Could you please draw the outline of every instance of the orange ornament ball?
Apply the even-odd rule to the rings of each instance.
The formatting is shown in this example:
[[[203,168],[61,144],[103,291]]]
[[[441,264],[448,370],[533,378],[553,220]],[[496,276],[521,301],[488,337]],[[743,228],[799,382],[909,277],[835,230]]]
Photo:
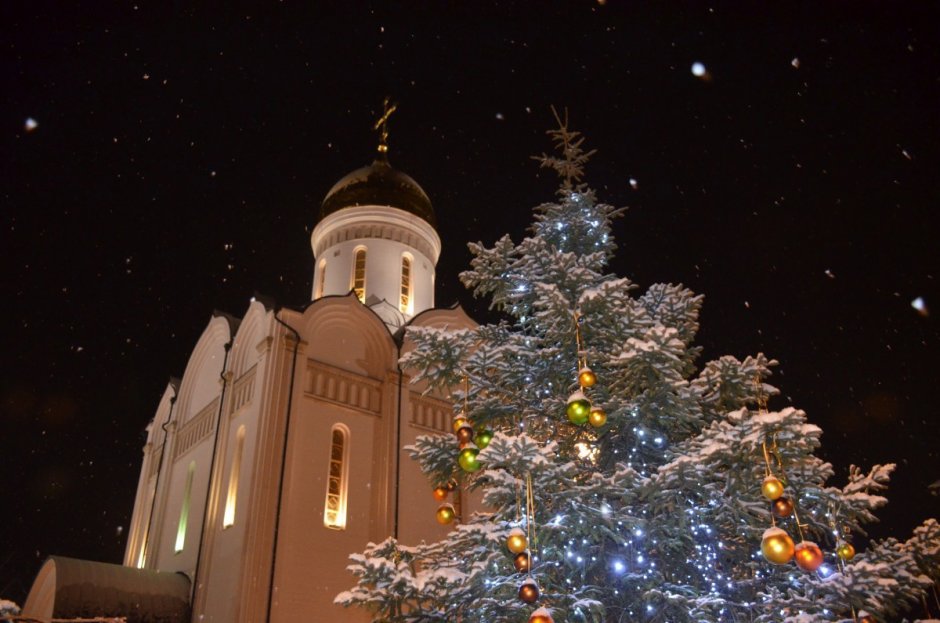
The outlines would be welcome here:
[[[765,558],[771,563],[780,565],[788,563],[794,556],[795,549],[793,541],[785,531],[779,528],[773,527],[766,530],[763,534],[761,545],[761,551]]]
[[[512,529],[507,537],[506,545],[510,552],[514,554],[518,554],[525,551],[527,547],[527,540],[523,531],[518,528]]]
[[[853,559],[856,553],[854,546],[850,543],[846,542],[842,542],[837,546],[836,552],[840,559],[844,561],[849,561]]]
[[[607,414],[602,408],[594,406],[591,410],[589,414],[588,420],[591,425],[596,428],[599,428],[605,425],[607,421]]]
[[[539,608],[531,614],[529,619],[529,623],[555,623],[549,611],[545,608]]]
[[[442,487],[438,487],[433,490],[433,496],[436,501],[442,502],[446,499],[449,492],[448,488]]]
[[[782,496],[784,492],[784,487],[780,480],[774,476],[770,475],[763,480],[761,487],[761,491],[765,498],[772,501],[776,500]]]
[[[436,516],[437,521],[442,525],[446,525],[452,523],[456,516],[456,514],[453,506],[448,503],[440,506],[437,511]]]
[[[590,388],[596,384],[597,379],[595,374],[589,367],[585,366],[579,372],[578,381],[581,386],[585,388]]]
[[[811,542],[803,541],[795,547],[794,558],[798,567],[805,571],[812,572],[817,570],[823,562],[824,558],[823,553],[817,544]]]

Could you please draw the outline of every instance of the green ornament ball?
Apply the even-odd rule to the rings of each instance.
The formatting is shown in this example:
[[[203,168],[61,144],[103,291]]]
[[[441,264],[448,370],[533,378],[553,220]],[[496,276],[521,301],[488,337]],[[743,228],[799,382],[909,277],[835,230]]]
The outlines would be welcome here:
[[[458,458],[458,462],[460,466],[465,472],[471,473],[480,469],[481,465],[477,458],[479,452],[479,448],[470,446],[472,447],[467,447],[460,451]]]
[[[490,443],[494,435],[493,431],[487,429],[481,431],[476,434],[475,440],[474,440],[479,449],[483,449],[487,447]]]
[[[591,409],[591,404],[581,391],[576,391],[568,399],[566,410],[568,420],[573,424],[578,425],[583,425],[588,421]]]

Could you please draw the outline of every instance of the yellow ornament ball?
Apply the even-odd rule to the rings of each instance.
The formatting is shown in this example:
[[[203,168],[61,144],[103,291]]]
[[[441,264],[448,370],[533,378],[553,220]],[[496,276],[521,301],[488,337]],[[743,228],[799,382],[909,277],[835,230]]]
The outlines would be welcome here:
[[[772,501],[776,500],[782,496],[784,491],[784,487],[780,480],[774,476],[770,475],[763,480],[761,487],[761,491],[765,498]]]
[[[590,388],[596,384],[597,379],[595,374],[589,367],[585,366],[579,372],[578,381],[581,386],[585,388]]]
[[[442,502],[446,499],[449,492],[447,488],[443,487],[438,487],[433,490],[433,495],[436,501]]]
[[[469,425],[469,421],[461,414],[456,414],[453,419],[453,429],[454,433],[457,433],[461,427]]]
[[[774,564],[786,564],[793,558],[795,550],[794,543],[788,534],[780,528],[773,527],[766,530],[763,534],[761,545],[761,549],[762,553],[767,560]]]
[[[815,571],[822,565],[824,558],[823,554],[819,546],[812,542],[804,541],[795,546],[794,558],[798,567],[806,571]]]
[[[844,561],[849,561],[853,559],[856,553],[854,546],[850,543],[846,542],[841,542],[838,546],[836,550],[838,557]]]
[[[588,420],[591,425],[596,428],[599,428],[605,425],[607,421],[607,415],[603,408],[594,406],[591,410],[589,414]]]
[[[447,503],[440,506],[437,511],[436,516],[438,523],[445,525],[452,523],[456,516],[454,508],[451,504]]]
[[[529,623],[555,623],[549,611],[545,608],[539,608],[531,614],[529,619]]]
[[[513,528],[508,535],[506,545],[510,552],[514,554],[518,554],[526,550],[527,546],[527,540],[523,531],[519,528]]]

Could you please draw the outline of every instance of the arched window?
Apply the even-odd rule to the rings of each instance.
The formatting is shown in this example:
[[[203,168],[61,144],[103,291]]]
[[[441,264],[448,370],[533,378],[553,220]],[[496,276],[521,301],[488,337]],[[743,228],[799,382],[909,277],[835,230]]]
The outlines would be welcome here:
[[[348,447],[349,433],[347,428],[339,423],[332,427],[329,466],[324,515],[324,524],[327,528],[345,530],[346,520],[348,476]]]
[[[233,525],[235,521],[235,513],[239,479],[240,467],[242,458],[246,429],[246,425],[241,425],[237,430],[235,447],[232,460],[225,506],[223,516],[223,529]]]
[[[402,255],[401,276],[400,299],[400,311],[404,314],[409,314],[413,308],[411,305],[412,293],[412,261],[411,257],[407,255]]]
[[[194,461],[189,464],[180,513],[174,551],[178,553],[182,552],[185,544],[186,531],[191,500],[192,487],[196,463]]]
[[[327,260],[324,258],[319,261],[316,279],[316,289],[314,299],[319,298],[323,296]]]
[[[366,273],[366,248],[360,247],[354,252],[354,262],[352,280],[352,288],[361,303],[365,303]]]

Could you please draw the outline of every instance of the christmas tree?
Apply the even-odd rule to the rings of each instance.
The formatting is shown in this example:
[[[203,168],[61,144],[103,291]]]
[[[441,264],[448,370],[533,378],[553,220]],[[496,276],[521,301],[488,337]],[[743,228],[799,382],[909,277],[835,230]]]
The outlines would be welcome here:
[[[697,366],[701,349],[693,345],[703,298],[680,285],[654,285],[641,294],[630,280],[604,272],[615,250],[612,222],[621,211],[598,201],[582,178],[589,157],[580,135],[559,118],[559,129],[549,132],[559,153],[536,158],[561,178],[556,201],[536,206],[530,235],[516,245],[507,235],[490,248],[471,243],[472,268],[460,277],[476,296],[486,296],[508,319],[471,330],[410,329],[408,336],[415,346],[402,361],[431,387],[446,390],[455,398],[455,436],[422,436],[411,449],[442,503],[437,520],[452,523],[455,512],[445,499],[455,486],[481,491],[486,512],[463,518],[443,541],[408,548],[391,538],[350,557],[358,585],[335,598],[338,603],[369,608],[376,621],[401,622],[802,621],[895,620],[932,590],[940,567],[940,526],[931,519],[908,542],[876,542],[857,554],[851,540],[887,501],[882,495],[893,465],[850,470],[847,485],[832,486],[833,467],[815,456],[821,432],[798,408],[769,409],[777,390],[767,382],[776,362],[760,354],[740,360],[729,355]]]

